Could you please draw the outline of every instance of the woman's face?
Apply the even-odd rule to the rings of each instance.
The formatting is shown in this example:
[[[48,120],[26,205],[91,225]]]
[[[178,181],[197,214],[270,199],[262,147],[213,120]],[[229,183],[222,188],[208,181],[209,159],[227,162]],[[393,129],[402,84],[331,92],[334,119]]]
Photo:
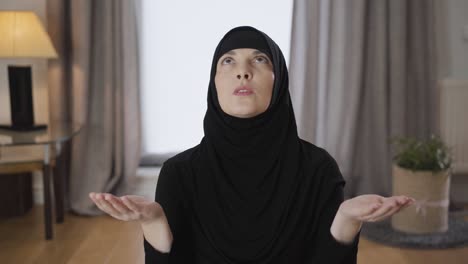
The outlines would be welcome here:
[[[219,104],[224,112],[232,116],[243,118],[247,118],[255,116],[262,113],[267,110],[271,100],[274,81],[273,65],[269,58],[266,54],[255,49],[245,48],[232,50],[222,55],[217,63],[215,79],[215,84],[217,91]]]

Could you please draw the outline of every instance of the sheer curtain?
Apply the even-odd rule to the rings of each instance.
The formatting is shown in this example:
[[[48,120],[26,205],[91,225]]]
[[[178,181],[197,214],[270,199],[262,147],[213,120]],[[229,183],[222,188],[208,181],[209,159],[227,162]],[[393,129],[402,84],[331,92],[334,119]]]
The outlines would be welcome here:
[[[84,124],[84,128],[74,140],[69,157],[70,173],[68,179],[68,206],[76,213],[90,215],[102,214],[88,197],[88,192],[109,192],[119,195],[126,194],[133,184],[140,157],[140,118],[139,99],[137,21],[135,1],[126,0],[78,1],[47,0],[48,28],[60,59],[49,64],[50,107],[51,121],[71,121]]]
[[[436,89],[436,67],[437,61],[435,24],[436,14],[433,0],[417,0],[413,1],[399,0],[295,0],[294,5],[290,65],[291,93],[301,137],[329,151],[336,159],[347,182],[344,194],[348,197],[368,193],[375,193],[387,196],[391,194],[391,166],[392,148],[388,141],[393,136],[414,136],[420,138],[427,137],[436,131],[437,96]]]

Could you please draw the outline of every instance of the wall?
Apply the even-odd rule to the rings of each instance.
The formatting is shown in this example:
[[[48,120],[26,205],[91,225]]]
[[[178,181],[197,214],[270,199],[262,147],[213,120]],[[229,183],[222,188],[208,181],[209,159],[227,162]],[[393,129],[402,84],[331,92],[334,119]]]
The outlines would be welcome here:
[[[464,0],[446,0],[447,10],[447,29],[448,40],[449,62],[448,68],[449,78],[464,80],[468,80],[468,1]]]
[[[33,100],[35,117],[36,123],[47,123],[49,118],[48,115],[48,104],[47,81],[47,60],[43,59],[0,59],[0,123],[11,123],[10,112],[9,91],[7,67],[9,64],[32,65],[33,89]],[[45,10],[46,0],[23,0],[19,1],[7,0],[0,1],[0,10],[30,10],[35,12],[39,17],[44,26],[46,21],[45,14]]]
[[[35,118],[36,123],[48,123],[49,117],[47,82],[47,60],[43,59],[0,59],[0,124],[8,124],[11,122],[9,94],[8,75],[7,66],[10,64],[23,64],[32,65],[33,91],[33,99]],[[2,0],[0,3],[0,10],[27,10],[34,11],[39,17],[44,26],[46,25],[46,0]],[[2,149],[2,155],[15,155],[42,156],[42,149],[37,147],[27,147],[10,147]],[[33,174],[33,181],[34,203],[43,203],[42,188],[42,174],[38,172]]]
[[[464,0],[448,0],[442,2],[445,4],[444,11],[445,19],[447,46],[445,52],[447,56],[446,69],[445,77],[449,79],[464,80],[468,80],[468,1]],[[468,181],[468,175],[460,174],[452,175],[451,190],[451,199],[456,202],[468,203]]]

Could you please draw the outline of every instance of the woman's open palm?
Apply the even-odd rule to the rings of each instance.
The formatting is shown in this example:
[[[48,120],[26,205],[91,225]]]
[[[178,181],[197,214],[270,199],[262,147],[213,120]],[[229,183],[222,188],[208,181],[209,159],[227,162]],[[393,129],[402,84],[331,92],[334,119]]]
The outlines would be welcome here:
[[[92,192],[88,195],[98,207],[100,209],[116,219],[124,221],[129,221],[138,220],[142,222],[154,221],[163,216],[165,216],[163,210],[159,203],[147,199],[141,196],[133,195],[127,195],[120,197],[118,197],[108,193],[96,193]]]
[[[364,222],[374,222],[381,221],[397,213],[402,209],[410,205],[415,201],[413,198],[402,195],[401,196],[383,197],[378,195],[372,194],[367,194],[365,195],[361,195],[345,201],[340,206],[341,211],[345,216],[350,218],[356,220]]]

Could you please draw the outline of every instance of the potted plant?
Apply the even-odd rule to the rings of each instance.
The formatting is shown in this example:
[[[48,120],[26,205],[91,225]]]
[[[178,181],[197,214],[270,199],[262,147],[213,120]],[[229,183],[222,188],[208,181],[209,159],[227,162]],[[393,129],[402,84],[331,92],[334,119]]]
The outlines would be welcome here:
[[[449,200],[450,178],[450,170],[452,161],[450,150],[439,137],[432,135],[428,140],[417,140],[413,138],[398,138],[391,140],[396,148],[396,153],[393,158],[393,195],[407,195],[416,199],[416,202],[392,216],[391,221],[393,229],[406,233],[423,234],[438,232],[444,232],[448,230],[448,216]]]

